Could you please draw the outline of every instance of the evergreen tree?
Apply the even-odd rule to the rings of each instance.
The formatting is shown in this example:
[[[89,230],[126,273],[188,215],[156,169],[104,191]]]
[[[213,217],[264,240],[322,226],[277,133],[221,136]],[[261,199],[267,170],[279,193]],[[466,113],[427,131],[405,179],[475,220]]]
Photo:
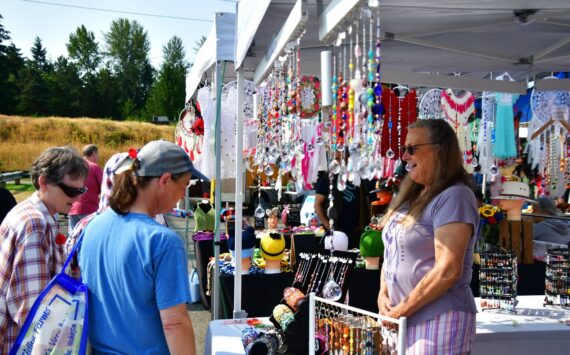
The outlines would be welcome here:
[[[9,45],[6,43],[11,40],[9,33],[0,22],[0,113],[11,114],[16,113],[17,99],[19,95],[18,84],[18,74],[23,67],[24,63],[21,55],[13,43]],[[0,15],[0,21],[4,18]]]
[[[135,20],[131,21],[127,19],[119,19],[112,22],[110,31],[105,36],[111,68],[119,84],[118,91],[118,103],[122,118],[131,118],[140,114],[140,110],[143,108],[146,101],[153,82],[153,69],[149,61],[150,44],[147,31]]]
[[[89,114],[93,117],[118,118],[120,115],[117,97],[118,97],[118,88],[119,86],[117,80],[110,69],[106,67],[100,69],[94,81],[87,88],[88,92],[91,94],[86,102],[90,105],[93,105],[92,110],[93,114]]]
[[[49,102],[50,94],[49,90],[50,88],[46,79],[52,68],[46,57],[47,51],[43,46],[39,37],[36,37],[33,45],[31,49],[32,59],[25,62],[25,68],[22,70],[20,80],[20,96],[17,110],[20,114],[29,115],[46,115],[54,113],[50,109]]]
[[[53,72],[48,75],[49,90],[51,94],[49,100],[49,108],[52,113],[59,116],[74,117],[78,117],[84,115],[82,100],[82,84],[77,67],[71,63],[64,57],[60,56],[55,63]]]
[[[31,65],[41,72],[46,73],[51,72],[52,68],[51,64],[47,61],[47,50],[43,46],[41,39],[36,35],[33,45],[31,49],[32,59]]]
[[[150,117],[159,115],[168,117],[172,120],[177,119],[179,111],[184,107],[185,91],[185,78],[188,67],[188,63],[185,60],[185,52],[182,41],[179,37],[173,36],[163,48],[163,63],[157,81],[153,87],[146,107],[146,117]]]

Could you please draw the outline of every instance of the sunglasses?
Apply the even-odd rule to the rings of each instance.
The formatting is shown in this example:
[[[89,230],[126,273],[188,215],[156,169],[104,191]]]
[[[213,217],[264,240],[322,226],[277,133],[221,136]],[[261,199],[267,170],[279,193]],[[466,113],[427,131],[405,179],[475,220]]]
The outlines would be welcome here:
[[[73,198],[77,197],[77,196],[81,195],[87,191],[87,187],[84,186],[80,188],[72,187],[65,184],[61,182],[60,181],[57,185],[68,197]]]
[[[432,143],[427,143],[412,145],[404,146],[400,147],[400,157],[402,157],[406,152],[411,156],[413,156],[415,154],[415,150],[419,147],[427,145],[431,145],[440,144],[439,142],[430,142]]]
[[[434,142],[432,143],[427,143],[417,144],[407,145],[400,147],[400,158],[403,157],[406,152],[408,152],[409,155],[413,155],[416,153],[416,149],[417,149],[423,145],[440,144],[439,142]]]

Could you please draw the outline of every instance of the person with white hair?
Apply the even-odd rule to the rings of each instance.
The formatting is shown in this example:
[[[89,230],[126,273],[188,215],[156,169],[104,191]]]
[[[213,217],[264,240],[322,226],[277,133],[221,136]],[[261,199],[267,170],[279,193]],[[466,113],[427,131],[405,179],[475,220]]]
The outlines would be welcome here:
[[[568,244],[570,241],[570,222],[566,220],[554,218],[535,217],[535,221],[539,221],[533,225],[533,237],[535,241],[562,244]],[[550,216],[555,217],[561,215],[555,204],[553,199],[547,197],[537,198],[534,208],[534,213],[537,215]]]

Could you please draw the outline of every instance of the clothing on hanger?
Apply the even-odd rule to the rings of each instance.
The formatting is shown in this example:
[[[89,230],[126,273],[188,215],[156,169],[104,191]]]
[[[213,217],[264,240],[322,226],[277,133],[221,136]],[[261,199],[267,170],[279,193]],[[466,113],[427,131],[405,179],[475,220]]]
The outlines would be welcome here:
[[[208,202],[209,203],[202,203],[198,204],[194,212],[195,227],[194,231],[213,231],[215,227],[216,216],[215,211],[212,205]]]

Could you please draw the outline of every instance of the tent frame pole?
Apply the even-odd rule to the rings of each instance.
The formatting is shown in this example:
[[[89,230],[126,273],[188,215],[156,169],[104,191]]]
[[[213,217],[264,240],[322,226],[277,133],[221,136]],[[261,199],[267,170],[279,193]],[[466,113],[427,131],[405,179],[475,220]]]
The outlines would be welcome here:
[[[233,319],[247,318],[247,314],[242,308],[242,272],[241,268],[242,248],[242,240],[240,231],[242,230],[243,210],[243,129],[244,103],[244,80],[243,69],[237,69],[237,106],[236,129],[236,156],[235,201],[235,231],[236,235],[235,242],[235,250],[236,262],[234,280],[234,292]]]
[[[214,245],[214,256],[215,260],[214,275],[212,285],[213,285],[212,306],[212,319],[215,320],[219,318],[220,314],[220,303],[221,299],[220,295],[219,276],[220,272],[219,267],[220,245],[220,223],[221,201],[221,96],[223,80],[222,75],[222,61],[216,61],[215,70],[216,104],[215,139],[215,157],[216,161],[215,170],[215,222]]]

